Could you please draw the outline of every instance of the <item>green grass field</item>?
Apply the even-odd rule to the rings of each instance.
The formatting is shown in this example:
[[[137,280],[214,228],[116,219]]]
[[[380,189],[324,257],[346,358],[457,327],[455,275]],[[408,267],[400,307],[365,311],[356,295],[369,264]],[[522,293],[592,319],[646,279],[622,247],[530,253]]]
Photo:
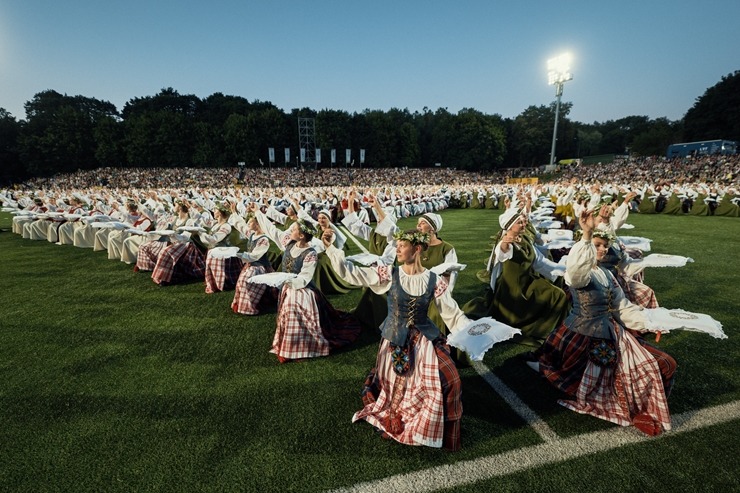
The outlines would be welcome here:
[[[230,312],[233,292],[206,295],[200,282],[160,288],[144,273],[133,273],[131,266],[106,259],[105,253],[25,240],[10,232],[11,215],[0,214],[1,294],[0,329],[0,492],[130,492],[327,491],[407,473],[418,473],[421,481],[410,487],[399,481],[396,491],[430,490],[439,472],[491,457],[525,454],[543,444],[543,438],[496,393],[474,368],[463,368],[463,450],[455,454],[424,447],[410,447],[382,440],[367,423],[350,423],[351,414],[360,408],[360,387],[375,358],[379,336],[365,332],[355,345],[330,357],[281,365],[268,353],[275,325],[274,312],[249,318]],[[634,437],[634,432],[557,406],[558,394],[516,358],[527,347],[507,342],[489,351],[483,363],[547,424],[564,448],[562,458],[548,464],[485,476],[471,484],[451,486],[448,491],[740,491],[736,457],[740,456],[740,423],[736,414],[717,424],[630,443],[569,458],[566,449],[588,434]],[[632,215],[629,222],[637,227],[624,234],[651,237],[653,252],[690,256],[696,261],[682,268],[650,269],[645,276],[662,306],[706,313],[721,321],[729,340],[683,331],[664,336],[659,345],[676,358],[680,367],[669,403],[673,415],[685,417],[711,407],[735,403],[740,397],[739,354],[740,310],[738,254],[740,223],[737,218]],[[442,237],[455,245],[460,261],[469,265],[460,276],[454,295],[460,304],[481,293],[484,287],[475,277],[489,251],[489,236],[498,229],[497,211],[483,210],[445,210]],[[329,298],[338,308],[352,309],[360,292]]]

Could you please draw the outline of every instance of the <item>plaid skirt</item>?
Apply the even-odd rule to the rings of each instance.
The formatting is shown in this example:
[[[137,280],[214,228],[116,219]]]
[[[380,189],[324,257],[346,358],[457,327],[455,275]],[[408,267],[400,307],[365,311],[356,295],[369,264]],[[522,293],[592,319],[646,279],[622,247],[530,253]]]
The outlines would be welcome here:
[[[213,293],[219,291],[226,291],[234,288],[244,265],[243,261],[239,257],[221,258],[214,258],[207,254],[205,264],[205,293]]]
[[[169,244],[160,254],[152,274],[152,278],[154,282],[160,285],[166,285],[193,279],[203,279],[205,270],[205,255],[191,242]]]
[[[445,340],[443,336],[431,342],[414,329],[410,341],[412,353],[413,367],[402,377],[393,370],[392,349],[389,341],[383,339],[380,344],[375,367],[367,377],[362,393],[364,408],[354,414],[352,421],[365,420],[387,437],[407,445],[422,445],[459,451],[461,444],[460,424],[462,416],[461,381]]]
[[[633,425],[647,434],[656,435],[671,428],[670,417],[661,369],[657,359],[629,331],[624,331],[617,349],[617,360],[613,366],[600,366],[589,357],[591,343],[596,339],[571,331],[562,325],[547,338],[542,347],[539,362],[541,374],[556,387],[574,398],[574,400],[558,400],[559,404],[576,412],[587,414],[624,426]]]
[[[250,315],[255,315],[259,313],[259,308],[262,301],[266,294],[272,297],[274,302],[277,298],[277,289],[266,285],[267,284],[249,283],[248,280],[253,276],[271,272],[275,272],[270,265],[266,267],[245,264],[236,282],[234,298],[231,305],[232,309],[235,313]]]
[[[170,244],[168,241],[151,241],[141,246],[137,254],[137,259],[136,266],[138,271],[153,271],[156,265],[159,254]]]
[[[625,278],[624,276],[618,275],[616,278],[619,284],[628,300],[637,305],[646,308],[656,308],[659,306],[653,289],[641,282],[633,278]]]
[[[343,347],[356,340],[361,330],[359,322],[351,314],[334,309],[324,295],[311,284],[299,290],[283,285],[279,298],[276,330],[270,352],[286,360],[326,356],[333,350]]]

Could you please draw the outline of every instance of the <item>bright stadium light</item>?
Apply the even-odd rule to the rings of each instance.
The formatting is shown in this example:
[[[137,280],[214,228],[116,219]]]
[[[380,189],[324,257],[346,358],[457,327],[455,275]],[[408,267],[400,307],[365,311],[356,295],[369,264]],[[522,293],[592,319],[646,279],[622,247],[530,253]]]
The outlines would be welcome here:
[[[550,59],[547,64],[548,70],[548,85],[555,85],[556,89],[556,105],[555,118],[550,158],[550,168],[554,164],[557,134],[557,129],[560,103],[563,90],[564,83],[574,78],[570,72],[570,66],[572,57],[568,52],[557,57]]]

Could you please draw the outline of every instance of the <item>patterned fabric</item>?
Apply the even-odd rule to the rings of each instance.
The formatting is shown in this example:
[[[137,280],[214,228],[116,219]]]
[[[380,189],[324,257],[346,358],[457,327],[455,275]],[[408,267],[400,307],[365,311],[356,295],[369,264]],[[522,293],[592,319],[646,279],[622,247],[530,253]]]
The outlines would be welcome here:
[[[163,249],[159,256],[152,274],[152,278],[154,282],[160,285],[172,284],[190,279],[203,279],[205,271],[205,256],[193,243],[189,242],[172,244]]]
[[[284,285],[280,293],[278,308],[277,326],[270,352],[276,354],[281,360],[286,360],[325,356],[332,350],[345,346],[356,340],[360,332],[360,324],[352,315],[334,309],[322,293],[310,282],[305,288],[297,289]],[[299,273],[305,263],[318,262],[315,250],[309,248],[294,258],[290,253],[296,242],[289,242],[283,256],[282,271],[290,273]]]
[[[234,298],[231,305],[232,309],[235,313],[250,315],[255,315],[259,313],[259,305],[266,293],[271,296],[273,300],[277,299],[277,289],[269,287],[265,284],[249,283],[248,280],[253,276],[271,272],[275,270],[270,266],[265,267],[245,264],[236,282]]]
[[[138,271],[153,271],[155,267],[159,255],[170,243],[166,241],[153,241],[146,243],[139,248],[136,265]]]
[[[380,430],[387,437],[407,445],[424,445],[434,447],[443,447],[450,450],[460,450],[460,423],[462,412],[460,378],[443,336],[432,343],[416,330],[411,338],[415,363],[411,371],[402,377],[396,374],[392,367],[391,344],[385,338],[381,341],[375,367],[367,378],[362,394],[364,408],[354,414],[352,421],[364,420]],[[392,422],[394,429],[387,429]],[[401,396],[392,397],[400,392]]]
[[[237,257],[221,258],[214,258],[209,255],[206,256],[205,279],[205,292],[210,294],[219,291],[224,291],[234,289],[234,288],[243,268],[244,264],[241,259]]]
[[[334,309],[322,294],[310,284],[305,288],[299,289],[283,286],[279,299],[277,325],[270,352],[284,359],[296,359],[325,356],[333,350],[347,345],[355,340],[360,334],[360,323],[351,315]]]
[[[623,276],[619,275],[616,278],[626,297],[634,304],[647,308],[656,308],[659,306],[653,289],[639,281],[632,279],[628,279]]]
[[[654,435],[671,428],[670,418],[660,365],[653,352],[663,353],[655,348],[650,351],[644,347],[627,331],[622,331],[618,343],[618,361],[614,367],[600,366],[592,361],[587,354],[591,349],[592,338],[571,331],[562,325],[549,336],[541,348],[540,371],[552,384],[576,399],[558,401],[562,406],[577,412],[591,415],[624,426],[634,425],[646,433]]]

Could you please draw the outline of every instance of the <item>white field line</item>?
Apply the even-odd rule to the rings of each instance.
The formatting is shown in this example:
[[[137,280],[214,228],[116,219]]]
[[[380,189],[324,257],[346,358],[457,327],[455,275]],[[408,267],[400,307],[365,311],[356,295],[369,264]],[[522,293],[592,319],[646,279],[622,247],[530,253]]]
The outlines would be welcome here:
[[[519,416],[523,418],[528,425],[532,427],[537,434],[541,437],[544,442],[549,442],[559,439],[554,431],[529,407],[520,399],[514,391],[509,388],[506,384],[493,374],[487,366],[480,362],[473,362],[472,366],[476,371],[504,400]]]
[[[563,439],[558,439],[540,444],[472,460],[384,478],[377,481],[363,483],[335,491],[342,492],[396,493],[400,491],[429,492],[457,487],[510,474],[545,465],[558,463],[583,456],[606,451],[633,444],[661,439],[707,427],[740,419],[740,400],[734,402],[672,416],[673,429],[656,437],[648,437],[632,427],[619,427]]]

